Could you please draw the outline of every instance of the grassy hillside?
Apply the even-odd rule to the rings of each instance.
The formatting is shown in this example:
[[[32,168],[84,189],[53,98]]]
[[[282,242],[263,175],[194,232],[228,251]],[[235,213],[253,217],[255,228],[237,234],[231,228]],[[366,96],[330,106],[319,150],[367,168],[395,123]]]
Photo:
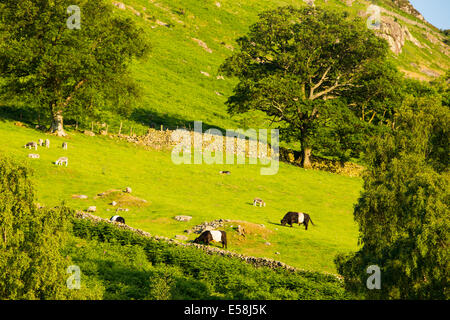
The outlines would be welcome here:
[[[125,218],[128,225],[162,236],[188,235],[183,231],[204,222],[219,219],[246,221],[253,224],[242,224],[252,233],[244,239],[233,229],[238,223],[230,223],[227,228],[230,235],[229,250],[250,255],[272,258],[303,269],[319,271],[335,272],[333,258],[339,252],[355,251],[357,247],[357,227],[353,220],[353,205],[357,200],[361,186],[361,180],[318,171],[301,169],[281,163],[278,174],[274,176],[261,176],[258,165],[176,165],[172,163],[170,151],[146,150],[142,147],[103,136],[91,137],[80,134],[71,134],[68,139],[69,149],[65,152],[61,147],[62,139],[46,135],[32,129],[18,127],[9,122],[0,122],[0,140],[9,142],[0,145],[0,152],[25,160],[34,169],[37,193],[37,202],[47,205],[56,205],[63,202],[76,209],[85,210],[90,206],[97,206],[97,215],[107,219],[115,214],[115,208],[109,204],[114,200],[130,211],[119,213]],[[287,211],[301,211],[309,213],[316,226],[310,226],[307,231],[297,225],[292,228],[280,226],[280,220]],[[39,148],[40,159],[28,159],[27,155],[32,151],[23,148],[24,143],[49,138],[51,142],[51,149]],[[129,185],[133,191],[130,197],[122,197],[121,193],[95,198],[97,194],[110,190],[122,190]],[[61,156],[69,156],[69,167],[57,167],[52,163]],[[267,206],[262,208],[252,206],[252,201],[256,196],[266,200]],[[178,222],[172,218],[177,215],[189,215],[194,218],[189,222]],[[88,200],[72,199],[72,195],[88,195]],[[219,170],[230,170],[232,175],[224,176],[219,174]],[[194,239],[195,235],[191,233],[189,240]]]
[[[121,2],[113,1],[118,7],[118,11],[135,18],[148,32],[153,44],[153,52],[147,61],[135,64],[134,69],[136,77],[144,89],[144,98],[141,105],[131,114],[131,119],[140,124],[149,125],[158,125],[163,124],[170,127],[187,125],[195,120],[201,120],[207,125],[226,129],[246,126],[265,127],[269,125],[260,114],[252,115],[251,120],[246,121],[240,116],[229,118],[224,103],[235,85],[235,81],[231,79],[217,79],[219,66],[232,52],[236,47],[235,39],[247,33],[249,26],[257,20],[257,16],[261,11],[275,8],[282,5],[307,5],[301,0],[250,0],[246,1],[226,0],[161,0],[157,1],[137,0],[125,0]],[[377,4],[396,15],[395,19],[400,25],[405,26],[420,43],[421,48],[406,39],[401,55],[391,54],[391,58],[400,69],[408,76],[424,80],[432,79],[428,72],[442,73],[450,67],[450,59],[443,51],[439,42],[432,43],[439,35],[437,29],[402,11],[387,1],[373,1]],[[351,7],[341,0],[315,0],[316,5],[321,5],[339,10],[347,10],[351,15],[364,14],[372,2],[363,0],[353,1]],[[110,124],[117,130],[118,122]]]

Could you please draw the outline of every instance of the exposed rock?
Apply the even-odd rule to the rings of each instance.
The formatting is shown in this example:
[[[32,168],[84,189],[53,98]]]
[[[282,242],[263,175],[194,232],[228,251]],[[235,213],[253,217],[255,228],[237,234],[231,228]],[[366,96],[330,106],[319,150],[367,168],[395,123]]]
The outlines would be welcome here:
[[[177,235],[176,234],[175,239],[185,241],[189,240],[188,239],[188,237],[183,235]]]
[[[95,133],[91,131],[87,130],[85,130],[84,133],[85,135],[90,136],[95,136]]]
[[[112,201],[111,205],[114,206],[118,205],[117,204],[117,202],[116,201]]]
[[[440,75],[439,73],[433,70],[429,69],[425,67],[422,67],[420,71],[425,74],[431,77],[439,77]]]
[[[193,218],[190,216],[180,215],[173,218],[178,221],[187,222],[191,220]]]
[[[393,0],[393,1],[397,6],[399,9],[423,21],[425,21],[424,17],[420,14],[420,12],[415,9],[408,0]]]
[[[126,193],[132,193],[132,189],[129,187],[125,187],[127,188],[123,191]]]
[[[72,195],[72,198],[75,199],[88,199],[88,196],[84,195]]]
[[[88,206],[87,212],[96,212],[97,210],[96,206],[90,206],[89,208]]]
[[[193,38],[191,39],[194,41],[206,51],[210,53],[214,52],[209,48],[205,42],[199,39]]]
[[[125,4],[121,2],[119,2],[113,1],[112,4],[118,8],[122,10],[125,10],[126,8]]]
[[[240,235],[245,237],[245,235],[246,233],[244,228],[240,225],[237,226],[237,231],[239,234]]]
[[[158,20],[154,21],[159,25],[161,26],[168,27],[169,27],[169,24],[166,23],[162,21]]]
[[[210,77],[210,74],[206,72],[202,71],[200,71],[200,73],[208,77]]]
[[[265,242],[265,245],[270,246],[272,244],[269,242]]]

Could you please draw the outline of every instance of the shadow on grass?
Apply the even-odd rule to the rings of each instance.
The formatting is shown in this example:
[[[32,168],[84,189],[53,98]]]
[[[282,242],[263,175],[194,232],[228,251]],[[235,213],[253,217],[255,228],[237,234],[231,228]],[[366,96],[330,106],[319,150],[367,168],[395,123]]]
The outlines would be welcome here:
[[[159,113],[154,111],[141,108],[137,108],[133,110],[130,116],[130,120],[135,121],[148,126],[155,129],[160,129],[161,125],[166,129],[172,130],[181,129],[194,130],[194,121],[190,120],[182,119],[172,115]],[[203,131],[210,129],[216,129],[222,132],[222,134],[226,134],[226,130],[224,128],[220,128],[204,122],[202,122],[202,127]]]

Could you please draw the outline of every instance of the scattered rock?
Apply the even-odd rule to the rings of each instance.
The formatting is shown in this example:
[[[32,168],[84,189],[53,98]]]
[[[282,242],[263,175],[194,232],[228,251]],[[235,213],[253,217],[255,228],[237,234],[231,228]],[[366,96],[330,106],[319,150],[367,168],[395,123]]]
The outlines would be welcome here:
[[[40,157],[40,155],[38,154],[29,154],[28,157],[34,159],[39,159]]]
[[[183,235],[177,235],[176,234],[175,239],[185,241],[189,240],[188,239],[188,237]]]
[[[237,226],[237,231],[239,234],[240,235],[245,237],[245,235],[246,233],[244,228],[240,225]]]
[[[72,199],[88,199],[88,196],[84,195],[72,195]]]
[[[95,133],[91,131],[87,130],[85,130],[84,133],[85,135],[90,136],[95,136]]]
[[[206,51],[210,53],[214,52],[209,48],[205,42],[199,39],[193,38],[191,39],[194,41]]]
[[[118,205],[117,204],[117,202],[116,201],[112,201],[111,205],[114,206]]]
[[[156,23],[161,26],[168,27],[169,27],[169,24],[166,23],[159,20],[156,20]]]
[[[272,244],[269,242],[265,242],[265,245],[270,246]]]
[[[200,73],[208,77],[210,77],[210,74],[206,72],[202,71],[200,71]]]
[[[97,210],[96,206],[90,206],[87,210],[87,212],[96,212]]]
[[[280,253],[279,252],[275,252],[275,254],[279,255]]]
[[[132,193],[132,189],[129,187],[125,187],[127,188],[123,191],[126,193]]]
[[[120,2],[113,1],[112,4],[118,8],[122,10],[125,10],[126,8],[125,4]]]
[[[174,217],[175,220],[183,222],[187,222],[191,220],[193,218],[190,216],[181,215]]]

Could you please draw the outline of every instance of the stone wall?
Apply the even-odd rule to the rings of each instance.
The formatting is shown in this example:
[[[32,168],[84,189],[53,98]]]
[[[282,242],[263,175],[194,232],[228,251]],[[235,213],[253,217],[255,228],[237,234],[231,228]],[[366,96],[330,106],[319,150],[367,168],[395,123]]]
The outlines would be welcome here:
[[[232,139],[233,150],[235,155],[245,155],[247,157],[261,159],[266,159],[275,154],[274,150],[267,144],[256,141],[249,142],[249,139],[234,137],[224,137],[216,135],[191,131],[186,131],[190,134],[192,146],[193,146],[194,141],[202,141],[202,151],[223,151],[227,150],[227,139]],[[158,130],[149,128],[147,133],[142,136],[133,135],[131,136],[121,134],[119,135],[112,135],[126,141],[153,148],[158,150],[165,149],[171,149],[177,145],[181,140],[181,138],[174,138],[176,130]],[[178,132],[182,132],[180,129]]]

